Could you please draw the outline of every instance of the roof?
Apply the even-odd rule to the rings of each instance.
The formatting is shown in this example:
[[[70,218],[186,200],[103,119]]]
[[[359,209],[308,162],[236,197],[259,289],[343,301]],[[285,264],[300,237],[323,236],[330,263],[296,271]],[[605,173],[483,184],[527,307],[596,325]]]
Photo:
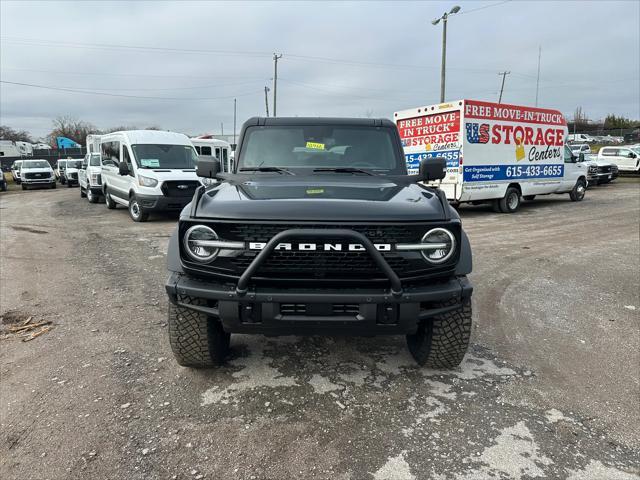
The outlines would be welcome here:
[[[351,126],[362,126],[373,127],[378,126],[395,127],[395,125],[391,120],[379,118],[355,118],[333,117],[253,117],[245,122],[244,126],[261,125],[287,125],[291,126],[302,125],[328,125]]]
[[[166,131],[148,130],[130,130],[128,131],[122,131],[114,132],[100,136],[101,141],[108,138],[109,136],[118,134],[126,136],[131,144],[162,144],[191,145],[189,138],[185,135],[180,133]]]

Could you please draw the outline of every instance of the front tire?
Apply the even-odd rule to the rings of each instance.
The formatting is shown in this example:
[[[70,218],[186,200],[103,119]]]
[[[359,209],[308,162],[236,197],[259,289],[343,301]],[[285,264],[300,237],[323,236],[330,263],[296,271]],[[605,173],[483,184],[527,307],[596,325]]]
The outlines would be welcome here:
[[[514,187],[509,187],[506,192],[504,197],[498,201],[500,210],[503,213],[512,213],[516,212],[519,208],[521,204],[521,200],[520,193],[518,189]]]
[[[224,332],[221,323],[217,320],[209,317],[205,314],[169,303],[168,320],[169,338],[171,349],[178,364],[188,367],[199,368],[221,365],[228,353],[231,334]],[[197,305],[206,306],[206,300],[184,296],[178,296],[178,301]]]
[[[135,195],[130,198],[129,202],[129,206],[128,208],[130,216],[134,222],[146,222],[149,217],[149,213],[143,210],[139,203]]]
[[[461,363],[468,348],[471,333],[472,317],[471,299],[466,299],[458,309],[447,312],[430,319],[421,322],[416,332],[406,336],[407,344],[410,352],[418,364],[431,368],[441,369],[455,368]],[[443,302],[439,307],[451,306],[451,302]]]
[[[108,210],[109,209],[115,209],[117,205],[115,201],[111,198],[111,196],[109,192],[105,190],[105,204]]]
[[[571,201],[575,201],[574,202],[583,200],[586,190],[586,185],[584,179],[578,179],[573,189],[569,194]]]
[[[23,190],[27,190],[27,186],[24,184],[21,185],[22,189]]]
[[[87,200],[91,203],[98,203],[99,199],[98,195],[94,194],[90,188],[88,190],[87,188],[86,194]]]

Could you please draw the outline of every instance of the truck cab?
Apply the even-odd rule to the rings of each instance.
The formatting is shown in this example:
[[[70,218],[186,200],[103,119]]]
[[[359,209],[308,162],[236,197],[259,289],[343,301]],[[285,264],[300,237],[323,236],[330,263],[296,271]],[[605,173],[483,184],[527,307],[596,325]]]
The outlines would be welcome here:
[[[78,171],[78,181],[81,198],[86,198],[91,203],[98,203],[102,197],[101,160],[101,155],[98,153],[87,153],[83,160],[80,168]]]
[[[15,183],[19,185],[21,184],[21,178],[20,174],[21,166],[23,162],[22,160],[17,160],[15,161],[14,161],[11,167],[11,171],[12,177]]]
[[[419,182],[441,179],[447,171],[444,160],[423,161],[415,175],[408,175],[398,131],[390,120],[382,119],[306,118],[251,118],[242,127],[233,172],[222,173],[218,158],[200,156],[196,173],[209,184],[198,188],[190,204],[184,208],[169,244],[167,256],[169,275],[165,286],[170,302],[168,317],[170,345],[179,364],[195,368],[222,364],[227,353],[231,333],[278,335],[304,334],[405,335],[409,350],[419,364],[441,369],[458,366],[467,350],[471,328],[471,248],[460,219],[441,191]]]

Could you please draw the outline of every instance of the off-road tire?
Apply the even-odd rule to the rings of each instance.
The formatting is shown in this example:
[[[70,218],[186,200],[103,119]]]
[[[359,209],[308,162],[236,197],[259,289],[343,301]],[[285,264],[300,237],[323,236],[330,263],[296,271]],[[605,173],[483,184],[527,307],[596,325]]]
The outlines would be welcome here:
[[[525,195],[527,196],[523,196],[523,199],[527,201],[533,201],[535,199],[536,195]]]
[[[521,201],[520,192],[517,188],[513,187],[508,187],[503,198],[499,200],[499,205],[501,213],[513,213],[517,211],[521,205]]]
[[[471,299],[466,299],[460,308],[421,322],[415,334],[406,335],[408,349],[418,364],[429,368],[442,369],[455,368],[461,363],[468,348],[471,333],[472,319]],[[439,306],[444,307],[458,302],[454,300],[447,302],[443,302]]]
[[[131,219],[135,222],[146,222],[149,217],[149,212],[144,210],[140,205],[136,199],[135,195],[132,195],[129,200],[129,204],[128,209]]]
[[[107,192],[109,191],[105,191],[105,204],[108,210],[109,209],[115,209],[117,205],[115,201],[111,198],[111,195]]]
[[[571,201],[575,202],[580,201],[584,198],[586,189],[586,184],[584,180],[580,178],[577,181],[574,187],[569,194]]]
[[[230,340],[230,334],[224,331],[220,322],[216,319],[210,318],[205,314],[169,303],[168,316],[168,324],[170,345],[176,360],[180,365],[188,367],[199,368],[221,365],[228,353]],[[184,296],[178,296],[178,301],[198,305],[206,305],[206,300]]]

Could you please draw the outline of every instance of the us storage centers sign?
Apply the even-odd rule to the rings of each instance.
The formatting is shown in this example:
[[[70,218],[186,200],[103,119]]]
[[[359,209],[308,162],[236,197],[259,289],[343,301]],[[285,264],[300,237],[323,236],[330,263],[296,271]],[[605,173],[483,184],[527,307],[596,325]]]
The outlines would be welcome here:
[[[463,106],[454,109],[398,120],[397,125],[403,145],[409,174],[417,173],[420,159],[441,157],[446,158],[448,173],[462,173],[464,182],[563,177],[564,168],[563,147],[567,131],[565,119],[559,111],[478,101],[466,100],[453,103]]]

